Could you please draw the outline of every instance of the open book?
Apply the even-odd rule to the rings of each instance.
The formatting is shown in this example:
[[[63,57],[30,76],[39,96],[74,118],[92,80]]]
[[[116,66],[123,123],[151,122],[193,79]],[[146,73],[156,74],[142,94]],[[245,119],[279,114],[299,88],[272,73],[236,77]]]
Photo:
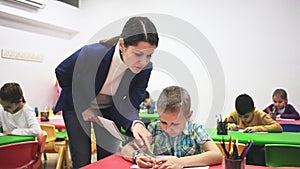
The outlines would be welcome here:
[[[115,123],[111,120],[107,119],[103,117],[98,116],[98,118],[101,122],[103,125],[103,126],[111,135],[120,140],[123,141],[125,140],[124,136],[121,134]]]

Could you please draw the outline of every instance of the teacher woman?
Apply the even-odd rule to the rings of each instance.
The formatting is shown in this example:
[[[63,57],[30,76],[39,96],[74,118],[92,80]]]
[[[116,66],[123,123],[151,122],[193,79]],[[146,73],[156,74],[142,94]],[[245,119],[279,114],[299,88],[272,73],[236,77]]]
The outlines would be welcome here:
[[[119,130],[121,127],[126,130],[126,135],[134,137],[139,143],[148,145],[151,139],[151,135],[139,119],[139,106],[146,90],[152,69],[151,57],[158,45],[159,37],[154,24],[146,17],[133,17],[128,20],[123,28],[121,35],[107,40],[103,40],[98,43],[87,45],[78,50],[58,65],[55,71],[59,84],[62,89],[61,93],[55,108],[55,112],[62,110],[64,119],[70,142],[70,148],[72,159],[72,167],[76,169],[91,163],[91,138],[90,140],[91,127],[93,127],[95,132],[97,145],[97,159],[99,160],[107,156],[119,151],[120,141],[111,135],[102,125],[97,116],[102,116],[115,122]]]

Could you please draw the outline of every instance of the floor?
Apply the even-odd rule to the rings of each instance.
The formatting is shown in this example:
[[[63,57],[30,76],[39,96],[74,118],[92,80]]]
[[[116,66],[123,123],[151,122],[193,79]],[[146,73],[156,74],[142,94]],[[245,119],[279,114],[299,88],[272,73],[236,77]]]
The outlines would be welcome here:
[[[44,158],[42,158],[42,168],[45,169],[55,169],[56,167],[56,163],[58,158],[58,154],[56,153],[47,153],[46,156],[47,156],[47,160],[44,160]]]
[[[41,165],[40,169],[55,169],[56,167],[57,162],[58,158],[58,153],[47,153],[46,156],[47,156],[47,160],[44,159],[44,157],[42,157],[42,167]],[[91,162],[93,162],[97,161],[96,150],[96,144],[94,134],[92,129],[92,146],[91,144],[92,148],[92,155]],[[71,161],[70,150],[69,152],[69,158]],[[69,169],[64,165],[63,169]],[[57,142],[57,144],[63,144],[65,143]]]
[[[56,153],[47,153],[47,160],[44,160],[44,158],[42,158],[42,167],[40,168],[45,169],[54,169],[56,168],[56,164],[58,159],[58,154]],[[92,162],[96,161],[96,156],[94,153],[92,156]],[[64,168],[65,169],[67,169],[66,165]]]

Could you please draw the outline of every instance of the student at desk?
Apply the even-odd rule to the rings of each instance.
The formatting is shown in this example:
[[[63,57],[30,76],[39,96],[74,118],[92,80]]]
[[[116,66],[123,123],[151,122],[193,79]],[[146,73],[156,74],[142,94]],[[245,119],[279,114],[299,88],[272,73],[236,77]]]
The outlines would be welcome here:
[[[272,97],[273,103],[274,104],[271,104],[263,110],[264,112],[268,113],[269,116],[274,119],[280,118],[293,119],[299,120],[300,119],[300,115],[299,114],[294,107],[290,104],[288,104],[287,92],[283,89],[276,89],[273,93]]]
[[[174,158],[155,160],[154,158],[150,157],[144,153],[146,148],[137,146],[134,141],[127,144],[121,149],[121,153],[124,159],[137,163],[139,167],[148,168],[169,168],[167,169],[175,168],[179,168],[195,166],[204,166],[218,164],[222,162],[222,154],[219,149],[206,132],[203,127],[203,126],[196,122],[190,120],[193,112],[190,108],[190,96],[186,90],[177,86],[171,86],[164,89],[157,100],[157,108],[159,115],[159,120],[149,124],[148,129],[151,133],[153,137],[154,150],[153,154],[158,155],[172,155]]]
[[[235,105],[236,110],[232,111],[226,118],[229,123],[228,125],[228,129],[231,130],[235,130],[244,129],[244,132],[282,132],[282,128],[280,124],[275,121],[264,112],[260,110],[255,109],[254,103],[252,99],[249,95],[245,94],[241,94],[236,98]]]
[[[27,105],[25,100],[23,94],[22,90],[19,84],[15,83],[6,83],[1,87],[0,92],[0,103],[4,109],[0,109],[0,125],[3,129],[3,133],[5,134],[22,135],[26,135],[39,136],[41,133],[41,129],[35,114],[34,110]]]

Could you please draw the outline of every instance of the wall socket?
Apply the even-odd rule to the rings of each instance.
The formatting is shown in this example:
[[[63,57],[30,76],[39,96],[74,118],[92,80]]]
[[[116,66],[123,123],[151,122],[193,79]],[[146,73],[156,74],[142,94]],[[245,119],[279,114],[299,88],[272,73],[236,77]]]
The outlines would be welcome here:
[[[29,61],[42,62],[43,60],[43,55],[37,54],[27,52],[13,51],[15,50],[2,49],[1,52],[1,57],[4,58],[11,59],[24,60]]]

